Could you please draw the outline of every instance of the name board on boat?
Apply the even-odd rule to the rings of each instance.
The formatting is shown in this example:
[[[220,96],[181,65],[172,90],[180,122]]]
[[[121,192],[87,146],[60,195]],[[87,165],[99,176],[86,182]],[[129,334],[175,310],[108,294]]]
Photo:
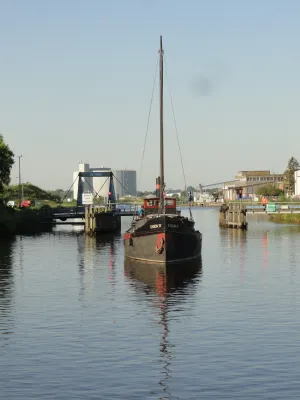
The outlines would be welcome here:
[[[173,228],[178,229],[179,227],[179,225],[173,224],[168,224],[169,229],[170,228]]]
[[[152,224],[154,225],[150,225],[150,229],[152,229],[161,228],[162,224]]]

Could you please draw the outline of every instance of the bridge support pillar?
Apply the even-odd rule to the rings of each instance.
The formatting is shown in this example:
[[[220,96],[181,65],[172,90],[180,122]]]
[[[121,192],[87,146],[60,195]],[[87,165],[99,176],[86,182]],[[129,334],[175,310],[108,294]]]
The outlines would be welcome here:
[[[92,235],[97,234],[115,232],[121,230],[121,215],[114,210],[108,208],[104,208],[96,206],[91,205],[85,208],[85,230],[86,234]]]
[[[225,227],[230,228],[234,228],[247,229],[248,224],[246,220],[246,210],[245,206],[241,203],[231,203],[227,204],[223,204],[220,209],[219,212],[219,225]]]

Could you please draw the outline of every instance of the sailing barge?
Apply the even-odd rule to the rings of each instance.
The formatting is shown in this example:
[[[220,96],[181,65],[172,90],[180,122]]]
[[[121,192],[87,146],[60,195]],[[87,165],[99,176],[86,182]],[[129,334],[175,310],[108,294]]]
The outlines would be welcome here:
[[[157,197],[149,198],[144,199],[143,209],[144,213],[133,221],[129,230],[125,232],[124,237],[125,257],[132,259],[149,262],[160,263],[181,263],[188,260],[192,260],[201,257],[202,235],[199,231],[195,229],[195,223],[190,213],[190,217],[181,216],[177,210],[175,198],[169,198],[165,196],[164,165],[163,96],[163,58],[162,37],[160,37],[160,48],[159,52],[160,56],[160,171],[159,184],[157,184]]]

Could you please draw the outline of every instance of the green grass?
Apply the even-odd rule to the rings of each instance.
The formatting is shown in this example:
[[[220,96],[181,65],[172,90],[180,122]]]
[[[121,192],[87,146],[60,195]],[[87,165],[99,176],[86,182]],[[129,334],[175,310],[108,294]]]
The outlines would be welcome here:
[[[58,207],[59,205],[63,207],[72,207],[76,206],[77,203],[76,200],[75,200],[71,202],[64,202],[62,203],[50,200],[34,200],[35,202],[35,206],[33,207],[28,208],[31,209],[39,209],[44,206],[48,206],[54,208]],[[19,204],[19,200],[17,199],[14,200],[15,202],[17,208]]]
[[[63,203],[51,201],[52,200],[39,200],[35,201],[35,207],[34,205],[33,209],[38,209],[46,205],[51,207],[54,208],[58,207],[59,205],[62,207],[73,207],[77,205],[77,204],[76,200],[75,200],[71,202],[63,202]],[[40,203],[39,205],[36,203]]]
[[[281,223],[285,223],[300,224],[300,214],[294,214],[290,213],[292,214],[273,214],[269,215],[269,220],[274,222]]]

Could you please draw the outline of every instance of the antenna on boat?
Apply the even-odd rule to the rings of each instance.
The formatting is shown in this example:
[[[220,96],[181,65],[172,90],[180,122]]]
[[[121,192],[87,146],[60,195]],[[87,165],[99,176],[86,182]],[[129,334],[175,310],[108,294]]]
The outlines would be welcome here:
[[[165,183],[164,180],[164,146],[163,123],[163,53],[164,55],[162,44],[162,36],[160,36],[160,47],[159,51],[160,59],[160,183],[161,187],[160,194],[160,206],[163,213],[165,209],[164,198]]]

